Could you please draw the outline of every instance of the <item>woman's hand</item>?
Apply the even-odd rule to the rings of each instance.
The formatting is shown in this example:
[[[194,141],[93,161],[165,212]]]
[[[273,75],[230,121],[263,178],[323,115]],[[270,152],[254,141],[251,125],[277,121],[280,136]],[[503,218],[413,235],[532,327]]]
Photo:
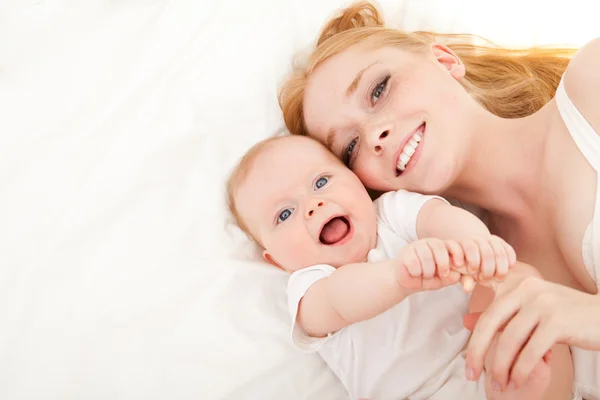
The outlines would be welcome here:
[[[526,382],[534,368],[556,342],[591,350],[600,350],[600,297],[588,294],[534,277],[523,277],[509,275],[503,285],[499,288],[494,301],[478,320],[469,343],[467,351],[467,378],[474,380],[478,379],[494,336],[498,333],[499,337],[491,368],[485,373],[492,374],[494,380],[504,389],[510,380],[518,386]],[[465,321],[466,326],[473,318],[467,317]]]

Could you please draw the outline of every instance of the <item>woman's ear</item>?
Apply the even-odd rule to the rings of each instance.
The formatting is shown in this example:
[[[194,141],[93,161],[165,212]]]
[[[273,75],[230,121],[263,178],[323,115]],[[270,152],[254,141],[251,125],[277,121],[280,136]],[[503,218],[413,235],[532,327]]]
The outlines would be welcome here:
[[[460,59],[451,49],[444,45],[439,43],[433,43],[431,46],[431,50],[438,63],[446,69],[452,75],[454,79],[458,80],[462,79],[465,75],[465,67]]]

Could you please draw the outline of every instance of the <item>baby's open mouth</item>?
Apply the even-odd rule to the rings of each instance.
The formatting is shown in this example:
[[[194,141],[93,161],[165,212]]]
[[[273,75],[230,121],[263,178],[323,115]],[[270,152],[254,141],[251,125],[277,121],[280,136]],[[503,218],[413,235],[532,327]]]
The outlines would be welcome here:
[[[326,245],[333,245],[339,243],[348,236],[351,231],[351,226],[349,221],[347,217],[343,216],[337,216],[325,223],[321,230],[319,238],[321,242]]]

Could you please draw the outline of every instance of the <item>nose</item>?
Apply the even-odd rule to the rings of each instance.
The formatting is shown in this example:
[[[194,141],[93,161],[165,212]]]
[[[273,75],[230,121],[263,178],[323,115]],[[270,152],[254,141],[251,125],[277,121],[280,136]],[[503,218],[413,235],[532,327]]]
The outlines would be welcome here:
[[[365,131],[365,135],[370,149],[371,148],[376,155],[382,154],[384,150],[386,139],[389,135],[389,129],[383,129],[380,127],[372,127]]]
[[[308,201],[307,206],[305,213],[305,218],[309,219],[313,217],[318,210],[318,209],[322,208],[325,204],[324,200],[320,199],[312,199]]]

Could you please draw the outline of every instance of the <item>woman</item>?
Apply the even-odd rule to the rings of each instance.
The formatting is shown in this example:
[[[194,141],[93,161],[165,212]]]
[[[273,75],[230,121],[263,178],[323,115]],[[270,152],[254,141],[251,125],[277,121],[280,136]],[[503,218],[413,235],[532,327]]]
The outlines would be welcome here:
[[[379,191],[403,189],[449,197],[477,206],[490,229],[515,247],[520,260],[536,266],[547,281],[530,279],[498,297],[476,325],[467,354],[468,378],[478,379],[486,354],[492,360],[490,372],[503,389],[511,380],[518,385],[526,380],[537,362],[557,342],[581,348],[572,350],[576,382],[584,380],[588,386],[578,388],[585,397],[600,397],[600,362],[593,350],[600,350],[600,298],[597,294],[600,275],[600,198],[597,172],[600,168],[600,65],[600,38],[579,50],[569,63],[573,50],[547,50],[513,51],[467,44],[465,37],[421,32],[409,34],[385,28],[377,9],[365,2],[346,9],[326,26],[307,65],[296,69],[281,90],[280,101],[286,124],[293,134],[308,134],[323,142],[351,168],[369,188]],[[494,334],[502,329],[495,352],[487,354]]]

